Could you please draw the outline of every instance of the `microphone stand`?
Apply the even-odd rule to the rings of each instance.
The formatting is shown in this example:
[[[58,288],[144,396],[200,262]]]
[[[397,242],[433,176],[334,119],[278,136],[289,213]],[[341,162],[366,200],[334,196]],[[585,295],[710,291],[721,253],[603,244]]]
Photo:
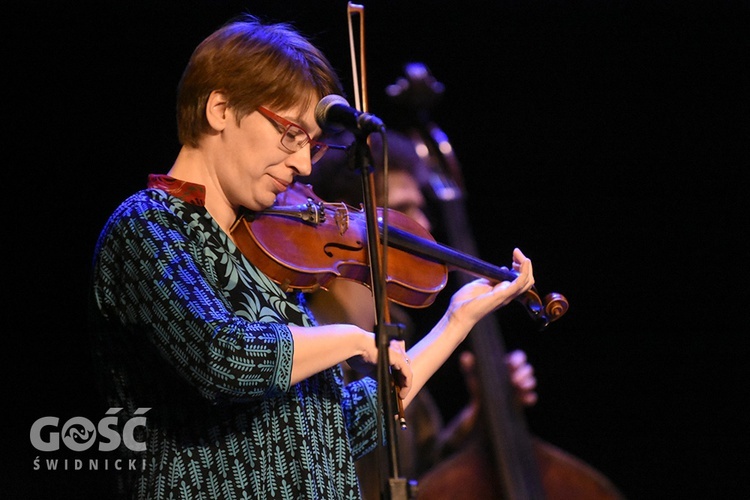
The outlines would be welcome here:
[[[375,333],[378,350],[377,373],[378,399],[384,408],[385,419],[378,417],[377,449],[381,499],[404,500],[416,497],[411,495],[409,486],[416,488],[415,483],[410,483],[404,478],[400,477],[396,425],[398,412],[396,398],[393,391],[388,352],[390,340],[401,337],[401,330],[399,326],[388,323],[389,319],[384,268],[386,247],[380,245],[381,240],[375,202],[371,152],[367,140],[368,134],[360,130],[355,135],[353,168],[361,172],[364,207],[366,219],[368,252],[370,263],[371,281],[376,317]],[[386,144],[385,128],[381,127],[379,132],[383,137],[383,143]]]

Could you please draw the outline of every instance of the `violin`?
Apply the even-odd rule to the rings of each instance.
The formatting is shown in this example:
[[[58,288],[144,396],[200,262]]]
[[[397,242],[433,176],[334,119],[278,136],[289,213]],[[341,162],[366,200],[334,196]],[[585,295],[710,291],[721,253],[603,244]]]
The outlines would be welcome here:
[[[243,211],[230,229],[231,235],[243,254],[286,291],[295,290],[311,292],[324,287],[334,278],[346,278],[371,287],[368,251],[366,219],[364,212],[341,202],[326,202],[320,199],[309,184],[295,183],[278,196],[274,205],[263,211]],[[493,265],[437,242],[431,234],[413,219],[393,209],[377,208],[379,231],[383,235],[383,214],[387,210],[388,255],[386,275],[386,295],[389,300],[407,307],[422,308],[431,305],[440,291],[446,286],[449,270],[462,270],[471,275],[497,282],[514,280],[519,274],[514,270]],[[550,293],[542,300],[537,290],[533,288],[516,299],[541,329],[562,316],[569,308],[567,299],[559,293]]]

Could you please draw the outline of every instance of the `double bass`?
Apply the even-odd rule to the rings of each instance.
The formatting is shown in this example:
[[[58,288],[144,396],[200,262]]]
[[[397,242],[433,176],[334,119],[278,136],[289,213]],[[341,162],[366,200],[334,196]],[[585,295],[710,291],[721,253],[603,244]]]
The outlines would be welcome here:
[[[522,409],[513,396],[508,373],[503,361],[506,355],[500,330],[495,318],[488,316],[478,323],[468,337],[474,355],[479,387],[481,417],[477,421],[463,447],[419,478],[420,498],[431,500],[450,499],[575,500],[623,500],[623,496],[607,477],[583,461],[530,434]],[[469,255],[477,254],[464,204],[464,186],[460,165],[446,135],[429,117],[429,112],[444,90],[443,85],[434,78],[423,63],[410,63],[405,66],[405,75],[387,88],[386,92],[401,112],[411,111],[412,124],[409,134],[429,169],[428,194],[440,207],[442,225],[449,245]],[[467,275],[457,274],[459,287],[470,279]]]

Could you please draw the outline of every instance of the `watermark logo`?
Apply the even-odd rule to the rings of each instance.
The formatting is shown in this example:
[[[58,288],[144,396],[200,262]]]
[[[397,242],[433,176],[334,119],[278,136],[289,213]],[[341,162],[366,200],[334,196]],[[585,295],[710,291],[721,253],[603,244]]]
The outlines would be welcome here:
[[[60,426],[60,418],[53,416],[41,417],[32,424],[30,431],[30,441],[36,450],[44,452],[58,452],[63,447],[75,452],[81,452],[91,449],[96,443],[98,452],[107,452],[115,450],[122,444],[133,452],[141,452],[146,451],[146,443],[136,440],[136,429],[140,427],[145,429],[147,419],[145,415],[151,408],[138,408],[132,417],[126,421],[121,431],[118,426],[118,413],[123,409],[117,407],[108,409],[105,415],[96,424],[87,418],[79,416],[71,418]],[[98,468],[98,463],[94,464],[89,463],[89,469],[94,470]],[[34,469],[39,470],[39,457],[36,458]],[[120,469],[121,460],[116,460],[114,468]],[[56,460],[53,467],[48,464],[48,469],[58,468]],[[77,463],[82,461],[76,459],[76,469],[80,469]],[[65,469],[67,469],[67,460],[65,460]],[[95,459],[88,462],[99,462]],[[106,461],[105,468],[109,466]]]
[[[34,422],[30,431],[30,441],[37,450],[47,452],[58,451],[60,447],[60,439],[68,449],[75,451],[85,451],[92,447],[99,436],[98,451],[111,451],[117,449],[122,442],[131,451],[138,452],[146,450],[146,444],[135,439],[134,432],[137,427],[146,427],[146,414],[151,408],[139,408],[135,411],[134,416],[125,423],[121,434],[117,427],[118,419],[117,415],[123,408],[110,408],[102,419],[96,425],[88,419],[80,416],[69,419],[58,432],[60,418],[52,416],[43,417]],[[50,428],[47,438],[43,437],[43,432]]]

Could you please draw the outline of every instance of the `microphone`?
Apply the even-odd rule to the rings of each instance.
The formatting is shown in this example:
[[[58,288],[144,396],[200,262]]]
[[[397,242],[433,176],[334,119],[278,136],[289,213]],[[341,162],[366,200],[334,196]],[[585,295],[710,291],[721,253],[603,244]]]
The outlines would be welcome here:
[[[315,117],[316,121],[321,128],[326,130],[346,129],[356,134],[363,133],[368,134],[374,132],[380,131],[385,128],[383,122],[378,118],[371,114],[357,110],[351,107],[345,98],[335,94],[331,94],[322,98],[316,106],[315,111]]]

